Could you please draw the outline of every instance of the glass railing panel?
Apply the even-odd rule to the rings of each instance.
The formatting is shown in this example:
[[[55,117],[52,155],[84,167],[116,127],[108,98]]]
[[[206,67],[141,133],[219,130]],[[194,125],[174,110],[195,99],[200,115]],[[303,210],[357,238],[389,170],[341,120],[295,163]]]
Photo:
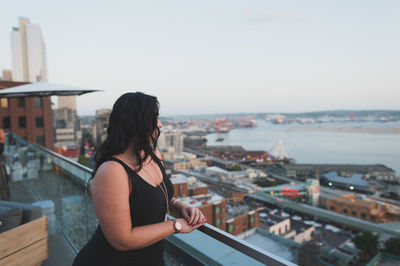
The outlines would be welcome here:
[[[44,148],[30,143],[14,135],[7,141],[6,152],[8,164],[11,169],[11,180],[24,183],[37,200],[53,200],[55,207],[54,212],[58,226],[75,251],[79,251],[92,236],[97,227],[98,223],[88,189],[92,170],[74,162]],[[269,254],[250,244],[216,228],[208,225],[206,229],[201,231],[197,230],[190,234],[174,235],[167,239],[165,257],[167,265],[200,265],[204,264],[227,265],[234,263],[242,265],[264,265],[260,261],[264,261],[270,265],[290,265],[291,263],[273,254]]]
[[[87,241],[90,239],[97,228],[98,224],[98,220],[94,210],[93,204],[90,195],[89,185],[91,180],[90,179],[92,175],[91,173],[85,172],[84,176],[86,189],[85,190],[86,194],[85,201],[85,208],[86,214],[85,212],[86,218],[87,233],[86,237]]]
[[[71,242],[75,250],[79,250],[87,241],[93,230],[89,225],[88,221],[93,220],[94,212],[88,192],[84,184],[90,179],[90,172],[86,169],[80,167],[66,159],[56,155],[36,145],[30,143],[16,136],[11,135],[13,140],[10,143],[7,155],[11,171],[11,181],[22,182],[34,196],[37,201],[45,200],[49,200],[53,201],[55,208],[54,214],[58,225],[64,234]]]

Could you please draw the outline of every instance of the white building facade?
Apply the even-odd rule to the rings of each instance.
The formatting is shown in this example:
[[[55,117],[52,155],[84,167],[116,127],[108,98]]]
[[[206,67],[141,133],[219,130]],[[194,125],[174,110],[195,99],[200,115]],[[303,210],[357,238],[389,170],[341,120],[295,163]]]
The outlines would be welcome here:
[[[39,26],[35,24],[31,24],[28,18],[19,18],[19,27],[14,27],[10,35],[11,39],[12,57],[12,62],[13,68],[12,73],[13,77],[13,81],[28,82],[40,82],[38,81],[46,82],[47,78],[46,55],[45,46],[41,30]]]

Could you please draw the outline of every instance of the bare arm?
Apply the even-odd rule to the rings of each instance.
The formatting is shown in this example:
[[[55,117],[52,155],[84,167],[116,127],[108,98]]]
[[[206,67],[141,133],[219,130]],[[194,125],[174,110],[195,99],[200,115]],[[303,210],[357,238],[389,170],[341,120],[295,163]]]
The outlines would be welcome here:
[[[170,206],[179,212],[184,217],[188,224],[194,226],[199,224],[201,225],[205,223],[206,219],[203,213],[197,208],[188,205],[181,201],[180,201],[173,197],[170,202]],[[160,152],[157,150],[155,150],[155,155],[161,160],[162,160],[162,156]]]
[[[203,213],[197,208],[190,206],[179,200],[173,197],[171,200],[170,205],[171,206],[177,211],[182,214],[188,224],[192,226],[196,226],[199,224],[201,225],[205,223],[207,219],[205,217]]]
[[[123,251],[134,249],[140,249],[155,243],[174,233],[173,221],[169,221],[143,226],[132,227],[129,202],[130,188],[128,175],[121,165],[113,161],[109,161],[102,164],[97,171],[92,183],[91,188],[92,198],[95,211],[105,236],[111,246],[118,250]],[[190,226],[182,219],[178,219],[182,226],[181,233],[188,233],[202,225]]]

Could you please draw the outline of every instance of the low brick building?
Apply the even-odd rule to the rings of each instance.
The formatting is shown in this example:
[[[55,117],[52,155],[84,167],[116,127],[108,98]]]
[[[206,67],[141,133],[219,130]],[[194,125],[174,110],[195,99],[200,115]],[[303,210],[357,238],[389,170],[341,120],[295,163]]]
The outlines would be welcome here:
[[[193,177],[187,177],[182,174],[175,174],[171,176],[171,181],[174,187],[174,197],[179,199],[187,204],[198,208],[202,211],[206,218],[208,223],[213,225],[225,231],[226,211],[226,200],[221,196],[217,194],[213,193],[209,193],[208,189],[208,185],[200,181]]]
[[[365,220],[376,223],[381,223],[394,222],[399,220],[400,214],[400,207],[389,204],[381,204],[373,200],[362,197],[358,197],[353,194],[348,194],[340,196],[331,198],[327,200],[327,209],[331,211]]]
[[[166,165],[167,168],[175,171],[184,170],[190,169],[197,166],[206,166],[206,162],[200,160],[196,158],[197,159],[183,160],[172,160],[164,159],[164,161]]]
[[[189,205],[196,207],[203,212],[207,220],[207,223],[211,224],[216,227],[222,230],[225,230],[226,214],[226,200],[222,197],[216,194],[212,193],[207,194],[199,195],[183,198],[178,198],[182,201]]]
[[[260,227],[275,235],[283,236],[285,238],[292,239],[298,243],[303,243],[312,240],[312,235],[315,230],[315,227],[296,221],[287,216],[283,217],[282,216],[270,213],[261,212],[259,213],[260,219]]]
[[[227,204],[227,212],[226,231],[234,235],[237,235],[254,227],[258,227],[260,223],[258,214],[258,210],[250,210],[249,205],[238,203]]]
[[[50,149],[54,149],[54,131],[50,96],[46,97],[34,97],[0,98],[0,128],[4,129],[5,132],[10,132],[29,141],[30,142],[35,143]],[[0,90],[22,85],[29,84],[26,82],[0,81]]]
[[[188,180],[187,177],[182,174],[174,174],[173,176],[172,174],[170,179],[173,185],[174,189],[174,197],[177,198],[181,197],[185,197],[189,196],[188,184]]]

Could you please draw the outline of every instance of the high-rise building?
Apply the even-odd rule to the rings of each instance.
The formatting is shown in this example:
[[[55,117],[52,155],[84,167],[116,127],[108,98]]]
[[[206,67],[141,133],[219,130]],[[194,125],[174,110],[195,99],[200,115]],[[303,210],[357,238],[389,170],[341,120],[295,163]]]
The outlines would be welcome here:
[[[72,96],[58,96],[58,109],[62,109],[66,108],[67,109],[71,109],[75,111],[76,111],[76,96],[74,95]]]
[[[79,142],[80,134],[79,136],[80,130],[79,119],[75,110],[67,108],[58,109],[53,109],[53,114],[55,133],[55,146],[65,145],[66,143],[70,144]]]
[[[94,133],[95,138],[95,142],[98,147],[106,138],[107,136],[107,131],[109,120],[111,114],[111,110],[109,109],[98,109],[100,110],[96,110],[95,127],[94,126],[95,135]]]
[[[47,81],[46,56],[45,46],[41,30],[39,26],[35,24],[31,24],[28,18],[19,17],[19,27],[14,27],[11,32],[12,59],[13,71],[12,69],[13,77],[13,81],[28,82],[36,82],[41,81],[43,82]]]
[[[3,69],[2,72],[2,80],[5,81],[12,81],[12,71],[9,69]]]
[[[158,140],[158,148],[163,150],[167,150],[173,148],[173,151],[177,153],[181,153],[183,152],[184,144],[184,137],[183,132],[177,130],[171,129],[164,129],[166,130],[161,130],[161,133]]]

